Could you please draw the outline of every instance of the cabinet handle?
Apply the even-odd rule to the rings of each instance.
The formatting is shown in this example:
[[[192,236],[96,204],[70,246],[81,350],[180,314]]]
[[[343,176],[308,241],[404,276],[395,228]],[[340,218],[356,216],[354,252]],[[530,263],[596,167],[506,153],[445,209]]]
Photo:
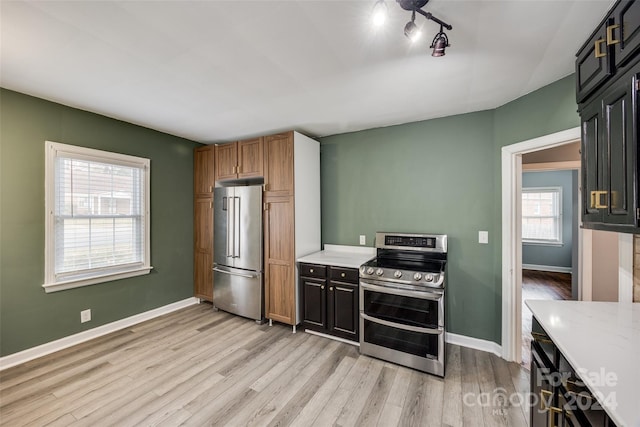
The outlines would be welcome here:
[[[543,411],[547,409],[548,408],[545,404],[545,395],[551,396],[553,394],[552,391],[542,389],[541,391],[540,389],[540,410]]]
[[[608,193],[607,191],[591,191],[590,195],[591,197],[591,208],[600,209],[608,208],[608,205],[606,203],[604,204],[601,203],[602,199],[603,194],[604,195],[606,200]]]
[[[341,277],[343,278],[347,276],[346,275],[343,271],[343,273],[341,273]]]
[[[555,423],[555,419],[554,414],[557,413],[561,414],[563,413],[563,409],[557,407],[551,406],[548,407],[549,413],[549,421],[548,425],[551,427],[560,427]]]
[[[312,267],[309,271],[311,272],[309,273],[313,273],[314,271],[314,270]]]
[[[213,186],[210,186],[209,192],[213,192]]]
[[[535,332],[531,332],[532,336],[536,342],[546,343],[553,344],[553,343],[546,335],[539,333]]]
[[[323,285],[321,285],[321,290],[324,290],[325,286]]]
[[[614,25],[611,25],[607,27],[607,45],[614,45],[620,43],[620,39],[614,39],[613,32],[616,29],[620,27],[619,23]]]
[[[330,287],[329,290],[332,291],[333,291],[333,287]]]
[[[595,41],[595,57],[598,58],[604,57],[606,56],[606,52],[602,52],[600,49],[600,46],[607,41],[604,39],[599,39]]]

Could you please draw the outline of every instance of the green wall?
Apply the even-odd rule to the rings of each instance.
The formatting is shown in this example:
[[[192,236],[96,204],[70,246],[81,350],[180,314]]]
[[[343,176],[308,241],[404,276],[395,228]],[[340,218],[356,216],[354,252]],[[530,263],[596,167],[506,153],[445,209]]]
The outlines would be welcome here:
[[[409,231],[444,233],[449,235],[449,253],[446,313],[447,331],[501,343],[501,168],[500,150],[502,146],[573,127],[579,124],[574,97],[574,78],[570,76],[496,109],[437,119],[326,137],[321,139],[322,220],[322,243],[356,245],[360,234],[366,234],[368,246],[372,246],[375,231]],[[489,231],[489,245],[478,244],[479,230]]]
[[[198,143],[4,89],[0,90],[0,355],[6,355],[193,296],[193,149]],[[46,294],[41,286],[44,277],[44,154],[45,140],[99,149],[149,158],[151,162],[151,264],[155,269],[148,275]],[[92,321],[81,325],[79,312],[89,307],[92,311]]]

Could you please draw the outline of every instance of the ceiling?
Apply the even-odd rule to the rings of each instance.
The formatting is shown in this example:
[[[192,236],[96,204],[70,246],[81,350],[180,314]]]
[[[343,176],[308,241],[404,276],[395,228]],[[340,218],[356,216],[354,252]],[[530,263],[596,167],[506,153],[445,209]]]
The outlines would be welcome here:
[[[424,38],[411,46],[402,29],[411,16],[392,0],[387,0],[390,16],[383,30],[374,31],[369,22],[374,0],[342,1],[269,0],[255,1],[0,1],[1,49],[0,86],[205,143],[228,141],[294,128],[311,136],[322,136],[495,108],[574,72],[574,55],[613,3],[609,0],[431,0],[424,9],[454,26],[448,33],[451,46],[441,58],[430,57],[429,44],[440,26],[418,15],[416,23],[423,26]]]

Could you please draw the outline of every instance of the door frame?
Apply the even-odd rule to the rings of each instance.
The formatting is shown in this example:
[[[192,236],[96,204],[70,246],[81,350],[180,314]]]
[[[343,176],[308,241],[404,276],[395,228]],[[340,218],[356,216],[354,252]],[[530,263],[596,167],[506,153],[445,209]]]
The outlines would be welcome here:
[[[522,177],[522,155],[531,152],[555,147],[580,140],[581,136],[581,127],[577,127],[502,147],[501,153],[502,205],[502,336],[501,345],[503,358],[508,361],[521,362],[521,338],[518,334],[522,327],[521,311],[522,279],[521,273],[522,267],[521,209]],[[590,270],[590,266],[582,262],[582,241],[583,229],[579,228],[578,242],[579,246],[579,275],[584,275],[582,269]],[[579,296],[586,297],[581,293],[582,286],[579,286]],[[579,192],[578,206],[581,206],[581,197]],[[582,285],[581,277],[578,284]]]

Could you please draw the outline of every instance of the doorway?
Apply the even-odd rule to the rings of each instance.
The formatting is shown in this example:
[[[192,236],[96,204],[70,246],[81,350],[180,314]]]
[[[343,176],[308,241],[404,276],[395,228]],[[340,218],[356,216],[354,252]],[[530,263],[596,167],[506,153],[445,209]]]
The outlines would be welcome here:
[[[580,140],[580,127],[570,129],[508,146],[502,147],[502,358],[519,363],[522,361],[522,221],[521,213],[523,155],[572,143]],[[582,283],[583,268],[581,248],[584,230],[578,229],[577,257],[577,283]],[[580,206],[580,196],[578,191],[578,206]],[[574,162],[570,168],[576,167]]]
[[[579,209],[578,202],[580,162],[580,140],[555,147],[522,154],[522,200],[520,214],[520,219],[522,226],[521,314],[522,318],[521,340],[522,346],[522,364],[527,370],[530,362],[532,315],[524,300],[577,300],[579,295],[578,270],[578,243]]]

